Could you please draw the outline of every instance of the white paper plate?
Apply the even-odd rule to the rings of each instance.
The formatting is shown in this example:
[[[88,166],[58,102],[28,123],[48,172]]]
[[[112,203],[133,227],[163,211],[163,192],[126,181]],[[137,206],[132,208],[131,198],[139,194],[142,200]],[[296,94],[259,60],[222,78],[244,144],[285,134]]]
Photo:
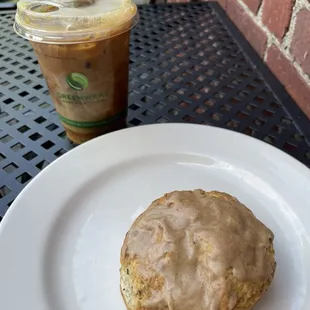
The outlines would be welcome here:
[[[275,234],[276,259],[278,264],[275,278],[268,292],[254,309],[259,310],[310,310],[310,170],[281,151],[255,139],[226,130],[204,126],[179,124],[167,124],[139,127],[120,131],[98,138],[71,151],[49,166],[30,183],[14,202],[0,226],[0,308],[6,310],[125,310],[119,288],[119,255],[124,236],[133,221],[155,198],[175,189],[202,189],[225,191],[235,196],[250,208],[260,220],[272,229]]]

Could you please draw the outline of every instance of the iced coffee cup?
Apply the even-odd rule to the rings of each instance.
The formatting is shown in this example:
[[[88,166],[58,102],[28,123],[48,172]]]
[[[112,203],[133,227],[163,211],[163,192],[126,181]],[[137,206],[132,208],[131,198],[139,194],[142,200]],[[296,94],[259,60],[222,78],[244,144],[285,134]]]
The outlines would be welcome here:
[[[136,25],[138,18],[137,7],[129,0],[85,0],[34,1],[20,0],[17,5],[17,10],[14,27],[17,34],[29,40],[37,56],[43,74],[46,80],[53,102],[68,136],[72,141],[79,144],[99,135],[124,127],[126,123],[128,96],[129,41],[131,28]]]

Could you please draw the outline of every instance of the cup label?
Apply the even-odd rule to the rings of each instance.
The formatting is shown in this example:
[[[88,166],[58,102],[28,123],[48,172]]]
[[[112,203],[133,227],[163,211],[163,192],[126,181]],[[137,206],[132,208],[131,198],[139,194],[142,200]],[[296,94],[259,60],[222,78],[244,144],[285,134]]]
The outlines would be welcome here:
[[[96,93],[98,94],[82,95],[67,93],[65,93],[57,92],[57,97],[64,103],[75,104],[79,104],[82,102],[88,102],[88,103],[100,101],[107,99],[107,95],[106,92]]]
[[[129,32],[105,40],[75,44],[61,45],[43,44],[31,42],[37,54],[40,65],[47,82],[57,112],[60,116],[62,122],[71,127],[84,128],[91,128],[105,126],[113,122],[126,115],[128,99],[128,73],[129,51]]]
[[[87,78],[84,74],[78,73],[71,73],[67,75],[66,80],[67,84],[69,85],[71,89],[79,91],[81,91],[87,88],[89,84],[89,82]]]
[[[119,113],[112,117],[105,119],[101,121],[91,122],[84,122],[71,120],[59,114],[58,114],[61,121],[66,124],[74,127],[81,128],[92,128],[104,126],[109,124],[121,118],[126,116],[127,112],[126,110]]]

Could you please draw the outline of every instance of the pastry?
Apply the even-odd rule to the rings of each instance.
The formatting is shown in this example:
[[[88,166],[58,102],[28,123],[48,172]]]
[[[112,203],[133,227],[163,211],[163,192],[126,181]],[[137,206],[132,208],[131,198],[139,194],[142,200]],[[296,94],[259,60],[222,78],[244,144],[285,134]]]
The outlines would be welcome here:
[[[121,291],[127,310],[250,310],[268,288],[273,278],[276,267],[273,244],[274,234],[265,225],[256,218],[252,212],[235,198],[225,193],[213,191],[193,190],[195,191],[176,191],[166,194],[152,203],[136,220],[126,235],[121,251]]]

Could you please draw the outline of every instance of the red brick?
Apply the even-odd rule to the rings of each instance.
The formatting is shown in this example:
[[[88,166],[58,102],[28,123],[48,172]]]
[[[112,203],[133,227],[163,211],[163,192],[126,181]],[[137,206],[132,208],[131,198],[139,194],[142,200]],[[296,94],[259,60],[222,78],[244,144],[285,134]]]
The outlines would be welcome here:
[[[218,0],[219,3],[225,10],[226,6],[226,0]]]
[[[274,35],[280,40],[281,40],[287,31],[290,23],[292,12],[295,2],[295,0],[264,0],[264,3],[262,19],[263,22]]]
[[[251,44],[258,54],[262,57],[266,49],[267,37],[266,33],[255,23],[244,9],[240,5],[237,0],[227,0],[227,12],[229,16],[246,38]]]
[[[297,14],[297,18],[295,30],[293,38],[290,49],[291,53],[297,62],[308,75],[310,75],[310,10],[304,9]]]
[[[248,6],[251,11],[255,14],[257,13],[260,6],[262,2],[262,0],[243,0],[244,3]]]
[[[310,120],[310,87],[299,74],[294,66],[277,47],[274,45],[268,49],[267,53],[267,64],[272,71],[277,77],[292,97],[309,118]]]

